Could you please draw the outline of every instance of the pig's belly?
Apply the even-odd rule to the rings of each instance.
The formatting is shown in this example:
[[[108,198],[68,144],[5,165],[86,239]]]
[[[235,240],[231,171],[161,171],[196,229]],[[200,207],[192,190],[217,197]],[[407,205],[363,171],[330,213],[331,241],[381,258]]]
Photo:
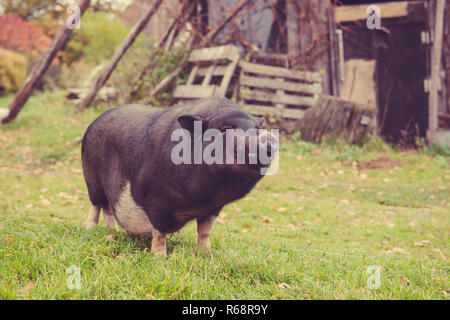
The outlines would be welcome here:
[[[119,198],[114,207],[114,212],[119,225],[129,233],[141,237],[147,237],[151,236],[153,227],[148,217],[140,206],[136,204],[131,195],[129,182],[128,182],[119,197]]]

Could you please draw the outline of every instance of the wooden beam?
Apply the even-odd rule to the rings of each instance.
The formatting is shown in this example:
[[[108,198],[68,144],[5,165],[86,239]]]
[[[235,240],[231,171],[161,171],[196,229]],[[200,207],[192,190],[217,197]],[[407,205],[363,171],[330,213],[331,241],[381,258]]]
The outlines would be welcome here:
[[[246,72],[260,74],[277,77],[282,77],[313,82],[321,82],[322,78],[318,72],[312,72],[295,70],[278,67],[264,65],[240,61],[239,66]]]
[[[392,18],[403,17],[408,16],[408,8],[411,4],[415,4],[420,2],[405,1],[400,2],[380,3],[374,3],[359,5],[348,5],[344,6],[336,7],[335,12],[335,20],[337,23],[360,20],[366,20],[368,17],[367,11],[368,6],[372,5],[376,5],[380,7],[381,15],[381,19],[388,18]]]
[[[85,109],[91,104],[95,97],[98,92],[108,80],[112,73],[116,67],[120,60],[128,49],[134,42],[137,37],[140,33],[146,26],[162,2],[162,0],[156,0],[145,12],[141,18],[136,24],[116,51],[114,55],[110,61],[108,66],[104,70],[98,79],[89,93],[84,99],[77,107],[77,111],[81,112]]]
[[[434,133],[438,127],[438,90],[440,79],[441,59],[443,35],[444,16],[445,0],[435,0],[434,39],[431,50],[431,67],[430,80],[431,80],[428,100],[429,110],[429,122],[427,136],[429,144],[433,144]]]
[[[317,96],[309,97],[303,96],[289,95],[282,93],[270,93],[258,90],[252,90],[245,88],[241,88],[240,97],[244,100],[253,100],[257,101],[270,102],[276,104],[287,104],[292,105],[314,107],[317,101]]]
[[[66,22],[60,29],[50,45],[39,61],[34,67],[21,88],[10,105],[8,115],[2,119],[1,118],[3,124],[7,123],[16,118],[18,114],[25,104],[32,93],[34,89],[48,69],[60,49],[66,44],[73,29],[68,27]],[[80,18],[90,4],[90,0],[83,0],[79,3],[80,13]]]
[[[271,79],[258,77],[254,77],[245,75],[241,75],[239,81],[241,86],[248,86],[253,87],[274,89],[278,89],[295,92],[300,92],[313,94],[317,94],[322,93],[322,87],[320,83],[307,84],[290,82],[286,81],[283,79]]]
[[[216,85],[209,85],[205,86],[195,85],[178,85],[175,89],[173,96],[176,98],[184,98],[188,97],[193,98],[201,98],[214,97],[217,90],[218,90],[218,86]]]
[[[288,108],[278,109],[272,106],[267,106],[248,104],[244,104],[240,107],[251,114],[264,116],[269,115],[273,115],[285,118],[296,119],[301,119],[305,112],[305,110],[299,109],[290,109]]]

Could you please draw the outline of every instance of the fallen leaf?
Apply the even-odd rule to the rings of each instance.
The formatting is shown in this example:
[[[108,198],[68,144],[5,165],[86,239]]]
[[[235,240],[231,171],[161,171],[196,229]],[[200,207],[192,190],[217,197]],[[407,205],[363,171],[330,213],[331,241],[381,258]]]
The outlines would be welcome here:
[[[411,281],[406,278],[402,278],[400,281],[400,283],[404,286],[409,286],[411,283]]]
[[[47,199],[42,197],[41,202],[43,205],[47,206],[51,205],[51,202]]]
[[[420,241],[414,242],[414,246],[422,247],[425,245],[423,244],[428,244],[431,242],[428,240],[424,240]]]
[[[277,285],[279,286],[278,287],[282,289],[289,289],[292,287],[286,283],[281,283]]]
[[[29,292],[35,285],[35,284],[34,280],[31,280],[26,286],[21,289],[22,292]]]
[[[5,239],[7,243],[11,244],[15,242],[15,240],[13,238],[6,236]]]
[[[321,223],[322,221],[322,219],[320,218],[318,218],[313,221],[316,223]]]
[[[393,253],[406,254],[406,251],[405,250],[401,248],[396,247],[394,248],[393,248],[389,250],[386,251],[386,253]]]

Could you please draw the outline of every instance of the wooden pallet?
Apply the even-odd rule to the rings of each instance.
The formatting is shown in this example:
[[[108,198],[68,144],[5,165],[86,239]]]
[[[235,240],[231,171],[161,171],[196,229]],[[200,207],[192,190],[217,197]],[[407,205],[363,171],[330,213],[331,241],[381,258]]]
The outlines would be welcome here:
[[[189,57],[188,61],[194,64],[186,84],[177,86],[173,94],[176,99],[187,99],[213,97],[225,97],[232,77],[234,73],[240,58],[240,50],[236,47],[227,45],[218,47],[204,48],[192,51]]]
[[[307,72],[278,67],[269,66],[241,61],[239,64],[241,71],[239,80],[238,99],[241,107],[250,113],[257,115],[267,115],[271,114],[283,118],[299,119],[303,117],[304,110],[317,104],[318,97],[322,90],[321,77],[319,73],[315,72]]]

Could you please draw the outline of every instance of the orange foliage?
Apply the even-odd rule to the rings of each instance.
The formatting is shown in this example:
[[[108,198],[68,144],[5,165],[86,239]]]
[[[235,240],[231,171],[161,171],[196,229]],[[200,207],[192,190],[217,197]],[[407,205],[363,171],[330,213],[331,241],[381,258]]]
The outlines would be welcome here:
[[[0,47],[19,52],[28,57],[35,57],[39,56],[44,52],[51,42],[51,39],[30,23],[17,16],[10,14],[0,16]]]

